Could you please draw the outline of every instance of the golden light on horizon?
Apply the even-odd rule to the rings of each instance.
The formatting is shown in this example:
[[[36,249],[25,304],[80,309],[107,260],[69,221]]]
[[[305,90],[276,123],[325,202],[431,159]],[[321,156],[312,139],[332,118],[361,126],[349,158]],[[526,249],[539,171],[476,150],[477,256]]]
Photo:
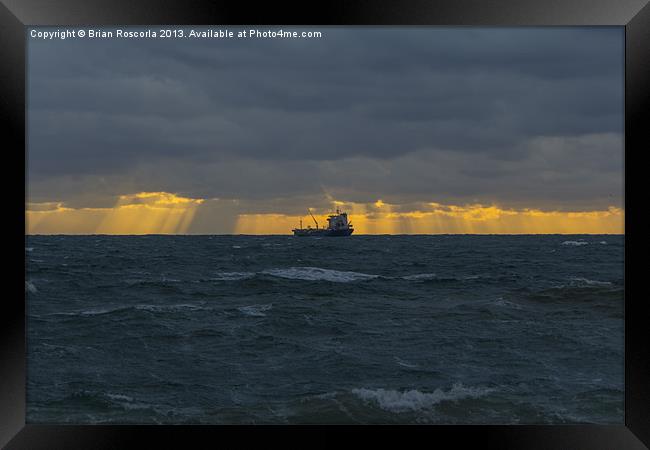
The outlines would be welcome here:
[[[536,209],[508,209],[493,205],[445,205],[433,202],[420,205],[417,209],[407,210],[402,206],[388,203],[380,199],[367,203],[356,203],[330,199],[332,211],[338,208],[347,213],[355,229],[355,234],[577,234],[624,234],[624,210],[614,207],[596,211],[544,211]],[[191,228],[197,211],[205,201],[165,192],[141,192],[119,196],[113,208],[70,208],[59,202],[29,204],[26,212],[27,234],[184,234],[193,232]],[[215,229],[214,234],[291,234],[293,228],[299,227],[301,218],[305,227],[315,225],[308,213],[297,215],[277,213],[255,214],[238,214],[231,212],[237,216],[232,229]],[[320,227],[327,226],[327,210],[321,209],[313,212]],[[220,210],[212,210],[212,214],[219,214]]]
[[[303,217],[299,216],[291,216],[279,214],[242,214],[238,215],[233,234],[247,234],[251,235],[268,234],[292,234],[292,229],[299,227],[299,223],[302,218],[304,227],[309,225]],[[315,216],[321,226],[323,223],[319,220],[319,216]],[[307,216],[310,222],[312,217]]]
[[[397,212],[395,206],[379,200],[371,204],[348,203],[337,201],[336,206],[345,206],[350,220],[354,225],[355,234],[600,234],[624,234],[624,210],[614,207],[597,211],[543,211],[535,209],[503,209],[493,205],[468,205],[464,206],[429,203],[430,209],[404,212]],[[297,227],[302,217],[298,216],[278,214],[243,214],[238,216],[234,234],[291,234],[291,230]],[[321,227],[325,224],[326,215],[314,214]],[[309,225],[303,219],[303,226]]]
[[[58,203],[55,208],[47,209],[28,209],[26,213],[27,230],[29,234],[182,234],[187,232],[193,220],[197,208],[205,200],[188,198],[165,192],[141,192],[133,194],[119,196],[115,205],[111,208],[67,208]]]

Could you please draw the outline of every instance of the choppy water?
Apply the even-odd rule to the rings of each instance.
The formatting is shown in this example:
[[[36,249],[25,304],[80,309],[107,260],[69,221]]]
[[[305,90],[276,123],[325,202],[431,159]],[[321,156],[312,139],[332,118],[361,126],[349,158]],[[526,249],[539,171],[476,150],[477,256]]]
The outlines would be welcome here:
[[[353,236],[349,238],[297,238],[289,236],[29,236],[26,241],[28,354],[27,421],[31,423],[508,423],[623,423],[623,236],[549,236]]]

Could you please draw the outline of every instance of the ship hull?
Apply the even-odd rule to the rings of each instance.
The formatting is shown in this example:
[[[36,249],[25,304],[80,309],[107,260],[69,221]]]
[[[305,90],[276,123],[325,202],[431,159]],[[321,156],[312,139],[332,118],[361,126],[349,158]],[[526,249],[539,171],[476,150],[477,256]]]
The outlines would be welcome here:
[[[305,237],[335,237],[350,236],[354,230],[352,229],[328,230],[329,229],[293,229],[294,236]]]

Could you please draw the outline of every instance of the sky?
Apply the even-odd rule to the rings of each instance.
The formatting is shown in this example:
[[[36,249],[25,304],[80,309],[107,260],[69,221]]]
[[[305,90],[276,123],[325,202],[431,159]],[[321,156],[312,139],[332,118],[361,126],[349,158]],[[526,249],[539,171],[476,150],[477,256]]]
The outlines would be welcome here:
[[[624,35],[622,27],[475,28],[471,27],[283,27],[287,29],[322,31],[320,39],[28,39],[28,124],[26,232],[33,234],[174,234],[288,234],[311,209],[320,219],[337,207],[348,212],[358,234],[413,233],[623,233],[624,215],[623,143]]]

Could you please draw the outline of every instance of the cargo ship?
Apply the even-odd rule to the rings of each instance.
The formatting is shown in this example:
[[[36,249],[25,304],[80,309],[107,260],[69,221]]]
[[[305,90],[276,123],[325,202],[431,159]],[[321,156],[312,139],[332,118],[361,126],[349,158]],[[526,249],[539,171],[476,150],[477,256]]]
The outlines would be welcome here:
[[[294,236],[307,236],[316,237],[325,236],[329,237],[340,236],[350,236],[354,231],[352,223],[347,221],[349,220],[346,212],[341,213],[338,208],[335,214],[330,214],[327,219],[328,223],[327,228],[319,228],[318,223],[309,209],[309,213],[316,225],[316,229],[309,226],[306,228],[302,228],[302,219],[300,222],[300,228],[292,229]]]

